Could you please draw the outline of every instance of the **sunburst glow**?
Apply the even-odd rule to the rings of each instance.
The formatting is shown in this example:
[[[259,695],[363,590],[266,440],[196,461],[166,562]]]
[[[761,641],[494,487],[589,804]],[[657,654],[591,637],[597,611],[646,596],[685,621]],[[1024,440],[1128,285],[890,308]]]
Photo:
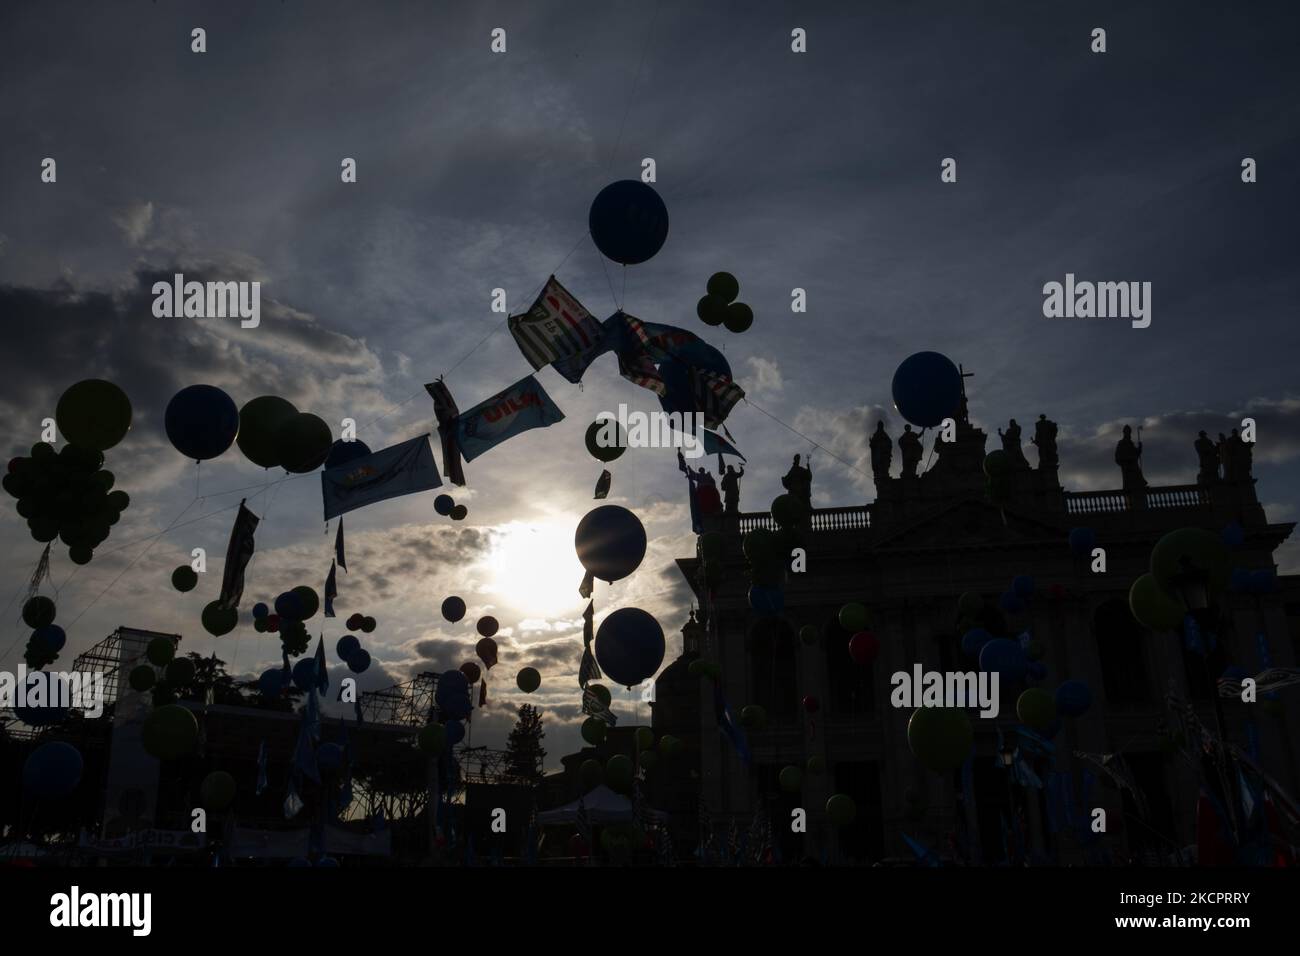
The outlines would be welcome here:
[[[576,611],[582,603],[577,591],[584,572],[576,556],[573,539],[576,519],[571,523],[552,521],[530,523],[514,522],[497,528],[496,540],[487,562],[490,589],[501,603],[523,617],[545,617]]]

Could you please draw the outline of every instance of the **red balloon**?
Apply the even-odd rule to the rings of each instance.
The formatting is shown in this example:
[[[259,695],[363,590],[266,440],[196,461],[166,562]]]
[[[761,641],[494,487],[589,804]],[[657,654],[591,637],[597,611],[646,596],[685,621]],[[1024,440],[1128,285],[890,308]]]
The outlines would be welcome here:
[[[271,613],[266,617],[266,628],[268,632],[277,633],[280,628],[280,618],[278,614]]]
[[[848,650],[855,663],[861,666],[868,666],[873,663],[879,653],[879,643],[875,635],[868,631],[859,631],[849,641]]]
[[[472,661],[467,661],[461,665],[459,669],[461,673],[465,675],[467,681],[471,684],[477,683],[481,676],[481,670],[478,664]]]
[[[803,698],[802,703],[804,708],[807,713],[812,714],[818,712],[820,708],[820,703],[817,697],[809,695]]]

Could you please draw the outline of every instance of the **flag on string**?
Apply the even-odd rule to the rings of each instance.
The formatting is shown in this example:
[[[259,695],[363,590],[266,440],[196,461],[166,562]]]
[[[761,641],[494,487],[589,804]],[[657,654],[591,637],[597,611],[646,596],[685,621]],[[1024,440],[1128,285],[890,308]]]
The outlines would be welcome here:
[[[318,640],[318,646],[315,655],[316,689],[322,694],[328,693],[329,683],[327,669],[326,655],[323,643],[323,633]]]
[[[336,531],[335,548],[335,559],[337,566],[347,572],[345,555],[343,522],[341,517]]]
[[[720,456],[727,455],[737,457],[742,461],[746,461],[745,456],[730,442],[715,432],[706,429],[702,433],[702,441],[704,453],[708,455],[716,454]]]
[[[592,595],[594,584],[594,577],[592,571],[587,571],[584,576],[580,584],[579,591],[580,596],[588,600]]]
[[[643,322],[632,316],[621,313],[627,333],[623,338],[624,344],[618,354],[619,374],[632,383],[651,390],[662,398],[667,394],[667,385],[656,364],[656,355],[652,350],[650,337]]]
[[[328,618],[336,617],[333,607],[333,601],[338,596],[336,578],[336,562],[332,560],[330,570],[328,573],[324,588],[324,616]]]
[[[598,479],[593,497],[596,500],[601,500],[606,498],[610,490],[612,479],[611,473],[607,470],[603,470]]]
[[[231,532],[224,564],[222,588],[219,599],[220,606],[227,609],[237,608],[242,597],[245,571],[254,551],[254,534],[260,519],[246,508],[245,499],[240,502],[239,509]]]
[[[588,311],[551,275],[529,311],[508,318],[508,327],[523,355],[535,370],[563,358],[581,353],[599,344],[603,334],[603,328]]]
[[[449,481],[458,486],[464,486],[466,482],[464,476],[457,435],[456,422],[459,415],[457,404],[442,379],[424,386],[434,402],[434,412],[437,420],[443,458],[443,469]]]
[[[480,690],[479,694],[478,707],[481,708],[485,706],[487,702],[487,689],[486,680],[485,678],[480,681]]]
[[[691,367],[691,380],[696,410],[703,414],[705,427],[711,429],[717,429],[727,417],[732,409],[744,396],[744,390],[727,376],[698,367]]]
[[[609,726],[617,726],[617,717],[605,706],[600,697],[590,690],[584,687],[582,702],[582,713],[596,717],[601,720]]]
[[[426,434],[321,472],[321,478],[325,517],[327,521],[342,514],[370,504],[400,496],[440,487],[441,481]]]
[[[534,376],[529,375],[463,413],[458,417],[457,432],[461,453],[466,461],[470,461],[504,441],[532,428],[546,427],[564,419],[564,415]]]

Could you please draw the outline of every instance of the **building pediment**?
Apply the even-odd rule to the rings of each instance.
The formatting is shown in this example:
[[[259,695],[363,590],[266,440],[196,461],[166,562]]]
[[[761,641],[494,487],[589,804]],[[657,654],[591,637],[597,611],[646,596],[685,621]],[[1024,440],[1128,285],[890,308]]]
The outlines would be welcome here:
[[[906,550],[953,547],[1028,544],[1064,537],[1069,529],[1011,508],[1001,508],[986,501],[972,497],[942,505],[926,513],[905,521],[885,533],[873,543],[873,550]]]

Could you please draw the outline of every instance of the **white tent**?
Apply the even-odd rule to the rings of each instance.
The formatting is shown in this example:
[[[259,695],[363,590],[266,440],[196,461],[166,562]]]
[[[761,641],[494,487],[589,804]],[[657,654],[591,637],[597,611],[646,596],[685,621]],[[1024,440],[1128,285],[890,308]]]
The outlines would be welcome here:
[[[632,806],[629,798],[616,793],[603,784],[588,792],[582,799],[589,822],[594,825],[631,822],[633,818]],[[564,806],[539,813],[536,819],[540,825],[571,824],[577,822],[579,802],[575,801]],[[643,806],[643,815],[657,821],[666,821],[667,814]]]

